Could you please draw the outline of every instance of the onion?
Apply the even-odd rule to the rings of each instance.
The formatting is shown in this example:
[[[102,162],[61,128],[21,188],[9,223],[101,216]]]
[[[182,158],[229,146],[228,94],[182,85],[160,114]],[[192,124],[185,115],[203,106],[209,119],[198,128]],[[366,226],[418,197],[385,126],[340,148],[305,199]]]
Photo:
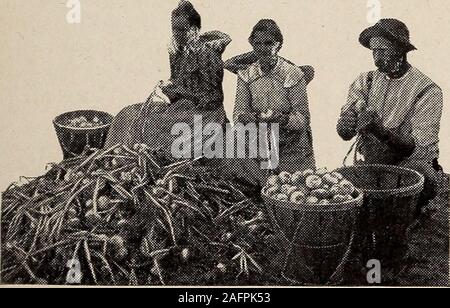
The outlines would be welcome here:
[[[227,272],[227,268],[225,264],[221,263],[219,263],[216,267],[219,271],[220,273],[225,274]]]
[[[87,223],[92,226],[98,225],[102,220],[102,218],[98,213],[93,210],[91,210],[87,212],[85,216]]]
[[[334,185],[339,184],[340,180],[336,177],[331,174],[327,174],[323,176],[323,180],[327,183],[331,185]]]
[[[305,178],[306,180],[306,176],[307,177],[311,175],[314,175],[315,174],[314,170],[310,169],[306,169],[308,170],[303,171],[303,175]]]
[[[319,199],[326,199],[330,197],[330,192],[324,189],[317,189],[312,191],[311,192],[311,196],[315,197]]]
[[[315,197],[312,196],[306,199],[306,203],[310,205],[318,204],[319,203],[319,199]]]
[[[280,185],[280,180],[278,176],[273,175],[269,177],[267,181],[267,186],[276,186]]]
[[[190,256],[190,252],[188,248],[184,248],[181,252],[181,259],[183,262],[187,262],[188,261]]]
[[[330,205],[330,201],[326,199],[322,200],[317,204],[322,205]]]
[[[343,191],[343,194],[346,195],[352,195],[355,190],[355,189],[354,185],[350,182],[346,180],[344,180],[339,183],[341,184],[339,184]]]
[[[311,189],[318,189],[322,186],[323,182],[321,177],[316,175],[310,175],[312,176],[308,176],[306,180],[306,186]]]
[[[297,172],[292,175],[292,183],[295,185],[300,185],[304,184],[305,178],[303,174],[303,172]]]
[[[288,172],[282,172],[279,174],[279,178],[282,184],[291,184],[292,182],[292,175]]]
[[[344,191],[340,185],[334,185],[330,190],[330,194],[333,196],[339,195],[343,195],[344,193]]]
[[[267,189],[266,190],[266,195],[269,196],[273,196],[279,193],[280,189],[280,187],[278,186],[273,186]]]
[[[344,195],[338,195],[334,196],[332,201],[335,203],[342,203],[348,201],[348,198]]]
[[[278,194],[276,197],[277,200],[280,201],[285,202],[289,200],[289,197],[287,195],[283,194]]]
[[[304,202],[306,196],[303,192],[299,191],[296,191],[291,195],[290,200],[293,203],[300,204]]]
[[[340,181],[344,179],[344,177],[341,173],[337,172],[332,172],[331,175],[336,178]]]
[[[105,196],[101,196],[98,200],[97,202],[97,206],[99,211],[105,211],[109,209],[110,201],[110,199],[109,198]]]
[[[322,169],[318,169],[315,173],[317,175],[323,176],[329,173],[327,168],[320,168]]]

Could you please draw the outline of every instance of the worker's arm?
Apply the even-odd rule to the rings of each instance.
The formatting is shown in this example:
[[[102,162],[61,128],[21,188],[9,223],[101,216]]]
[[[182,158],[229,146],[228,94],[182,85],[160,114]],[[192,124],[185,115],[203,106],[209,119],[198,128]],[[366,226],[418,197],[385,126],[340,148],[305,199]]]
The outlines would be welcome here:
[[[258,61],[258,58],[254,52],[247,52],[249,53],[242,54],[225,61],[224,68],[229,71],[235,74],[239,71],[247,69],[248,67],[257,61]]]
[[[358,120],[360,112],[362,111],[367,104],[369,88],[368,83],[368,73],[364,73],[359,76],[351,85],[349,91],[347,100],[347,104],[341,109],[341,114],[338,121],[337,126],[337,133],[344,141],[348,141],[354,138],[358,133]]]
[[[358,131],[362,133],[369,133],[373,134],[376,138],[387,145],[402,157],[410,157],[414,153],[416,146],[415,140],[413,136],[407,136],[398,134],[388,129],[383,126],[382,120],[376,112],[371,111],[367,111],[362,113],[358,122]]]

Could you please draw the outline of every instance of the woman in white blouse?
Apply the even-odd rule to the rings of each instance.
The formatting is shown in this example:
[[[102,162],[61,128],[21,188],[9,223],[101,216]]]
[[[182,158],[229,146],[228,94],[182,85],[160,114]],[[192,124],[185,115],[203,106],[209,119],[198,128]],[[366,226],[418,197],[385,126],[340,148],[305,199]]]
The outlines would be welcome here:
[[[307,81],[311,80],[309,73],[307,77],[301,68],[282,58],[278,54],[283,44],[283,36],[276,22],[272,20],[265,19],[258,22],[254,28],[249,39],[254,51],[246,55],[234,58],[225,63],[225,68],[233,72],[237,72],[238,78],[237,91],[234,112],[234,123],[240,122],[244,124],[261,122],[280,123],[280,160],[279,167],[281,171],[295,172],[315,168],[315,163],[310,122],[310,114],[307,93]],[[248,160],[247,168],[249,172],[257,167],[253,165],[254,161]],[[261,115],[268,112],[273,114],[268,118],[262,118]],[[266,180],[259,178],[260,182]],[[246,61],[255,63],[248,64]],[[238,71],[238,67],[243,69]]]

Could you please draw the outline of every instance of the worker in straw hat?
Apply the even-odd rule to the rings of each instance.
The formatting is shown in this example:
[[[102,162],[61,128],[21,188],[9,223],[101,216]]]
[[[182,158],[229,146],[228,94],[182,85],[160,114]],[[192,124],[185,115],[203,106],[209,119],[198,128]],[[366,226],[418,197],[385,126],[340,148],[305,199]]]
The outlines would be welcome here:
[[[421,206],[426,205],[436,194],[436,185],[437,171],[441,169],[438,163],[440,122],[443,108],[443,94],[439,86],[428,77],[408,62],[408,53],[417,49],[410,41],[410,34],[406,25],[401,21],[394,19],[382,19],[377,23],[362,32],[359,39],[361,44],[372,51],[377,70],[361,74],[351,86],[347,103],[343,108],[337,126],[338,134],[347,141],[357,137],[355,158],[357,164],[382,164],[403,166],[421,172],[426,178],[425,190],[422,196]]]

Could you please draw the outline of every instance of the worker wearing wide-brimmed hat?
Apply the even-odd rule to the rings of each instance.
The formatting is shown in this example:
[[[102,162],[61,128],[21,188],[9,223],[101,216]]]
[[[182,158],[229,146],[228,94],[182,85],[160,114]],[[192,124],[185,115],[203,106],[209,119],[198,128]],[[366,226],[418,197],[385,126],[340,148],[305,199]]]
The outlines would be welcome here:
[[[360,43],[365,47],[372,50],[375,63],[377,70],[361,74],[351,86],[347,104],[343,107],[337,128],[339,135],[345,140],[350,140],[357,136],[356,152],[365,159],[355,163],[400,165],[414,169],[425,175],[427,182],[422,205],[435,196],[437,171],[440,167],[438,163],[439,153],[439,135],[443,104],[443,94],[440,88],[432,80],[410,64],[407,59],[407,54],[417,48],[410,42],[410,34],[406,25],[397,19],[382,19],[378,23],[362,32],[359,39]]]

